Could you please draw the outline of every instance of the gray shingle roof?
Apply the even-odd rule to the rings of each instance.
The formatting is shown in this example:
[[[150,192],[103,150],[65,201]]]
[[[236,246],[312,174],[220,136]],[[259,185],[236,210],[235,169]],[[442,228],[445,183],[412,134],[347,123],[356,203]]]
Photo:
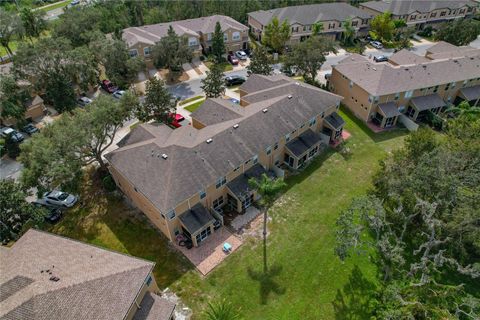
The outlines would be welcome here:
[[[207,99],[197,110],[195,110],[190,116],[203,124],[207,126],[231,120],[240,118],[243,108],[232,102],[228,100],[220,98]]]
[[[173,313],[176,305],[172,302],[165,299],[153,293],[147,292],[142,300],[140,305],[140,309],[135,313],[133,320],[170,320]]]
[[[367,61],[363,62],[343,64],[338,64],[334,68],[372,95],[376,96],[401,92],[422,88],[430,87],[447,83],[462,81],[466,79],[474,79],[480,77],[480,56],[474,56],[455,59],[443,60],[436,60],[411,66],[394,66],[390,64],[373,64]]]
[[[276,16],[281,22],[287,18],[290,24],[297,23],[304,25],[311,25],[319,21],[330,21],[334,20],[342,22],[349,18],[359,17],[364,19],[372,17],[371,15],[361,10],[346,3],[324,3],[318,4],[285,7],[269,10],[262,10],[248,13],[248,15],[255,19],[263,25],[266,25]]]
[[[263,166],[257,163],[245,172],[228,183],[227,186],[229,189],[238,199],[243,200],[247,196],[249,196],[252,189],[250,188],[249,181],[252,178],[260,178],[263,174],[267,174],[269,177],[273,177],[274,173],[266,171]]]
[[[392,102],[383,103],[378,105],[378,107],[382,113],[383,113],[386,118],[389,118],[397,116],[401,114],[398,110],[398,109],[395,102],[392,101]]]
[[[215,219],[209,212],[202,204],[198,203],[189,210],[179,216],[179,218],[188,231],[192,235],[202,229],[209,224],[215,221]]]
[[[418,111],[422,111],[439,107],[444,107],[446,104],[444,100],[437,94],[430,94],[430,95],[415,97],[410,100],[412,104]]]
[[[476,86],[466,88],[462,88],[460,91],[464,96],[466,99],[470,101],[473,100],[480,98],[480,85],[476,85]]]
[[[315,132],[308,128],[304,133],[287,143],[286,147],[297,157],[299,157],[305,153],[309,149],[318,143],[322,141],[320,134]]]
[[[380,12],[384,12],[388,11],[393,13],[395,15],[404,15],[416,12],[417,11],[421,13],[426,13],[436,9],[440,9],[444,8],[449,9],[457,9],[462,7],[466,5],[473,6],[477,6],[476,2],[465,0],[396,0],[391,0],[387,1],[372,1],[361,3],[361,6],[364,6]]]
[[[404,65],[417,64],[426,62],[430,62],[431,60],[422,56],[420,56],[408,50],[404,49],[403,49],[390,56],[388,60],[399,65]]]
[[[333,112],[333,113],[326,117],[325,120],[331,127],[337,130],[338,130],[344,126],[345,122],[343,118],[335,112]]]
[[[15,289],[8,294],[2,293],[3,301],[1,302],[0,319],[83,319],[123,319],[126,315],[140,289],[153,268],[154,263],[99,248],[61,237],[31,229],[24,234],[13,246],[1,255],[0,267],[0,281],[2,288],[11,287],[11,281],[16,282]],[[51,281],[50,277],[58,277],[59,281]],[[23,277],[31,280],[25,281],[19,281]]]
[[[188,36],[200,37],[202,34],[213,33],[217,22],[220,22],[223,31],[231,28],[240,31],[245,31],[249,28],[228,16],[218,15],[214,15],[212,16],[204,17],[156,24],[137,27],[130,27],[123,30],[122,38],[127,44],[130,47],[137,43],[154,44],[159,41],[162,37],[166,36],[170,25],[171,25],[177,34],[181,36],[185,35]]]
[[[342,98],[336,95],[302,83],[298,85],[288,77],[282,76],[283,80],[290,81],[290,85],[284,87],[273,97],[267,94],[265,100],[253,103],[243,109],[242,117],[208,126],[198,130],[189,125],[173,130],[168,137],[158,137],[117,149],[106,156],[112,166],[126,178],[162,212],[166,212],[174,208],[177,204],[209,186],[245,161],[276,142],[282,137],[317,115],[338,104]],[[257,76],[252,75],[247,81],[256,80]],[[165,160],[160,156],[165,153],[169,158]],[[208,138],[214,139],[210,144],[205,143]],[[234,130],[233,125],[238,123],[239,127]],[[268,108],[268,112],[262,113],[263,108]],[[288,95],[293,95],[289,100]]]

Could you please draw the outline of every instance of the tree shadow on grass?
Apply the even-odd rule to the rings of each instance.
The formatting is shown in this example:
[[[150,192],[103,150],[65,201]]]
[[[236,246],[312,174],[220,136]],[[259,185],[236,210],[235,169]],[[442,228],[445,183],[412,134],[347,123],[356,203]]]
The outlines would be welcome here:
[[[282,295],[287,291],[274,279],[279,276],[282,271],[282,266],[275,265],[265,271],[256,271],[250,268],[248,268],[247,272],[250,278],[255,281],[259,282],[260,288],[259,287],[260,299],[260,303],[263,305],[267,305],[270,294]]]
[[[335,313],[335,319],[371,319],[373,308],[373,303],[375,299],[376,285],[365,277],[360,269],[355,265],[350,275],[348,283],[346,283],[342,290],[337,290],[336,297],[332,303]]]

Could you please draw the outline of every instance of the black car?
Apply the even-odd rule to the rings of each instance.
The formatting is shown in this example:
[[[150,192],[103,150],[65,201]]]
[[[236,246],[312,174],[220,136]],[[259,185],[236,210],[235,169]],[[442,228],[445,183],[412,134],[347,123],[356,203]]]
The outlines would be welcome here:
[[[237,75],[233,75],[225,78],[225,82],[226,86],[231,86],[243,84],[246,81],[245,78]]]
[[[383,55],[379,55],[381,56],[376,56],[373,58],[375,62],[386,62],[388,61],[388,57],[387,57]]]
[[[32,124],[30,123],[23,127],[22,131],[30,135],[31,135],[35,133],[39,132],[39,129]]]
[[[20,143],[24,140],[24,136],[19,132],[14,129],[9,127],[5,127],[0,130],[0,136],[4,138],[10,137],[12,140],[12,141],[16,143]]]
[[[53,224],[57,222],[61,219],[63,213],[60,208],[53,208],[53,207],[48,209],[49,211],[48,215],[45,216],[45,220],[48,222]]]

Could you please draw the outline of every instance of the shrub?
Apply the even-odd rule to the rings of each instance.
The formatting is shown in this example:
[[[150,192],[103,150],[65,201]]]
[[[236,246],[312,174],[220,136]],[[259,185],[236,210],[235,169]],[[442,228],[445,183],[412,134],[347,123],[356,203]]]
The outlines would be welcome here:
[[[114,180],[110,174],[108,174],[102,179],[102,183],[105,190],[109,192],[112,192],[116,190],[116,184]]]

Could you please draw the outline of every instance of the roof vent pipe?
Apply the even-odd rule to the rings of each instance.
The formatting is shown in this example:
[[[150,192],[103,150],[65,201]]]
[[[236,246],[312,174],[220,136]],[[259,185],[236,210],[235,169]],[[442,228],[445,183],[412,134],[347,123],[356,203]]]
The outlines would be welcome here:
[[[292,95],[289,95],[287,96],[289,100],[290,99],[292,98]]]
[[[268,111],[268,109],[266,108],[262,110],[263,113],[267,113]]]
[[[162,154],[162,158],[166,160],[168,157],[168,155],[166,154]]]
[[[214,141],[212,140],[214,139],[210,138],[206,140],[206,143],[209,144]]]
[[[239,124],[234,124],[233,128],[236,129],[239,127]]]

